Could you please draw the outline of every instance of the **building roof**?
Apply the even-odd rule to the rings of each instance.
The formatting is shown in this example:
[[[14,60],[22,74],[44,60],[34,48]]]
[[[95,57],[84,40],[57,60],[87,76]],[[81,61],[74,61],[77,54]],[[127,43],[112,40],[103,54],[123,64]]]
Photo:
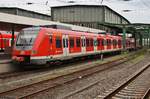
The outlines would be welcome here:
[[[104,7],[110,10],[116,14],[117,15],[121,17],[129,23],[130,23],[127,19],[115,11],[113,10],[109,7],[105,5],[89,5],[85,4],[87,5],[79,4],[75,4],[73,5],[69,5],[55,6],[51,8],[59,8],[72,7]]]
[[[27,17],[15,15],[3,13],[0,13],[0,23],[6,27],[4,23],[13,24],[13,25],[15,24],[19,24],[20,26],[22,25],[35,26],[50,25],[59,25],[69,27],[71,27],[72,30],[79,31],[93,32],[98,33],[105,32],[105,31],[97,29],[90,28],[86,27],[78,26],[70,24],[61,23],[47,20],[38,19]]]
[[[0,7],[0,9],[5,9],[16,10],[20,10],[33,13],[35,14],[44,15],[42,16],[52,17],[49,15],[37,12],[24,9],[16,7]]]

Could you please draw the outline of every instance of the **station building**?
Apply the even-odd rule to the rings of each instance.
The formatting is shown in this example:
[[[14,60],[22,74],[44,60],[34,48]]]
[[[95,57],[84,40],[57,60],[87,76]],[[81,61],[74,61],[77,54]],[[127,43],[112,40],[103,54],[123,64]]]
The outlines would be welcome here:
[[[45,20],[51,20],[51,16],[49,15],[44,14],[36,12],[23,9],[15,7],[0,7],[0,12],[5,13],[16,15],[21,16],[33,18]]]
[[[103,30],[104,30],[113,34],[120,33],[122,33],[122,28],[118,27],[112,24],[130,24],[130,22],[125,18],[118,13],[113,10],[107,6],[101,5],[85,5],[75,4],[77,5],[72,5],[56,6],[51,8],[51,17],[50,15],[42,14],[37,12],[26,10],[20,8],[14,7],[0,7],[0,12],[5,13],[21,16],[26,17],[38,19],[50,21],[60,22],[63,23],[67,23],[75,25],[81,26],[98,29]]]
[[[92,28],[94,28],[108,31],[109,32],[118,31],[116,32],[120,32],[123,30],[115,26],[111,25],[112,24],[130,24],[130,22],[125,18],[118,13],[113,10],[107,6],[101,5],[83,5],[77,4],[79,5],[74,5],[56,6],[51,8],[51,19],[52,21],[56,21],[66,23],[70,23],[75,25],[84,26]]]

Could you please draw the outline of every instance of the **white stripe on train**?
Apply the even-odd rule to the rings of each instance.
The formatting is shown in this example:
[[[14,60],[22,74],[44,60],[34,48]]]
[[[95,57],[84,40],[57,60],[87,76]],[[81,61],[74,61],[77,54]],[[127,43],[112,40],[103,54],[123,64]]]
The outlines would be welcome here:
[[[117,51],[121,50],[121,48],[117,48],[119,49],[104,50],[93,52],[95,51],[89,52],[83,53],[85,54],[78,52],[80,53],[70,53],[66,56],[62,55],[64,54],[55,55],[51,56],[53,55],[49,56],[31,56],[30,60],[31,58],[31,60],[34,59],[34,60],[37,59],[53,59],[51,60],[56,59],[61,59],[59,60],[63,59],[66,59],[71,58],[77,56],[91,55],[94,54],[99,54],[108,52]]]

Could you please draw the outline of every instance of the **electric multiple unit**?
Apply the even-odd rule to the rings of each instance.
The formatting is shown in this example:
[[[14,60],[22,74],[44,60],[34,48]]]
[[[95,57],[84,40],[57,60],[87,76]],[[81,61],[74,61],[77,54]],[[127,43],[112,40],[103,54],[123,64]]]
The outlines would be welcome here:
[[[0,51],[4,51],[7,47],[11,47],[11,43],[12,35],[11,34],[1,33],[0,34]],[[16,36],[15,35],[15,37],[16,37]]]
[[[77,57],[81,57],[91,55],[100,54],[108,52],[120,51],[123,47],[122,46],[122,37],[118,36],[107,35],[94,33],[81,32],[69,30],[59,29],[48,28],[42,27],[33,27],[29,28],[26,28],[21,31],[18,36],[15,43],[13,50],[12,59],[14,62],[21,63],[32,64],[30,63],[37,64],[46,64],[47,62],[56,61],[61,61],[71,59]],[[127,49],[135,48],[134,47],[134,42],[131,42],[130,38],[127,38],[127,44],[126,42]]]

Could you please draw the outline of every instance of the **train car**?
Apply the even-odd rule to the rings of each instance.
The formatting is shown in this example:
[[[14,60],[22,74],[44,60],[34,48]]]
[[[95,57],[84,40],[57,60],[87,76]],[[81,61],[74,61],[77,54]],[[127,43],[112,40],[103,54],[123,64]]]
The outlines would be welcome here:
[[[6,48],[11,47],[12,34],[11,36],[11,34],[1,33],[0,34],[0,51],[4,51]],[[16,34],[15,37],[16,39]]]
[[[95,33],[84,32],[74,31],[69,30],[57,29],[42,27],[32,27],[30,28],[26,28],[21,31],[18,36],[15,43],[13,50],[12,58],[13,62],[29,64],[45,64],[52,61],[61,61],[71,59],[76,57],[80,57],[85,56],[99,54],[108,52],[119,51],[122,49],[122,38],[119,36],[106,35]]]

